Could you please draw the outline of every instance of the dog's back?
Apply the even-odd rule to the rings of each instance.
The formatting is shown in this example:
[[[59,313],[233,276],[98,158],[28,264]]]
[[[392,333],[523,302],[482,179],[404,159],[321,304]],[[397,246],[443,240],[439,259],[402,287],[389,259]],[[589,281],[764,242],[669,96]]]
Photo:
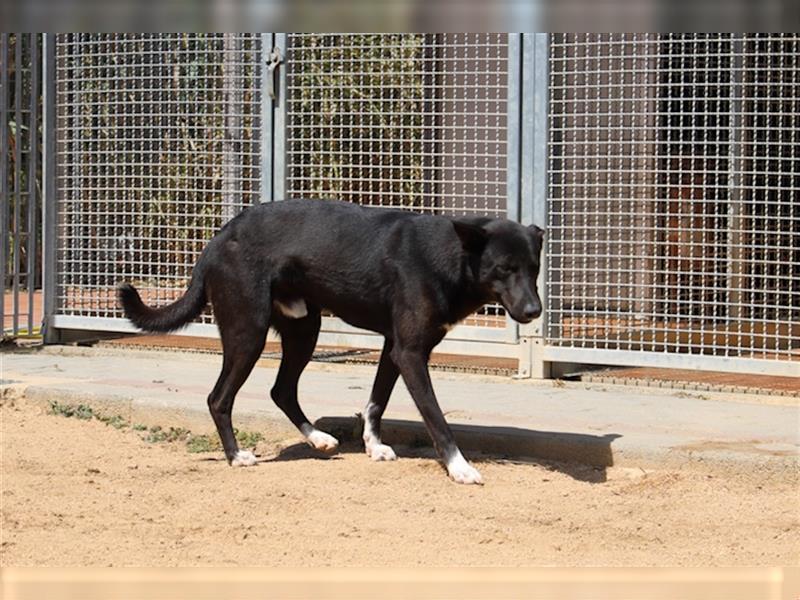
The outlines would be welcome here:
[[[250,208],[228,224],[213,243],[218,247],[207,276],[211,281],[229,271],[236,256],[250,265],[253,277],[263,277],[267,272],[272,279],[271,289],[275,301],[286,307],[299,299],[330,311],[351,324],[385,334],[391,325],[391,306],[397,299],[397,285],[409,286],[409,280],[449,283],[452,288],[461,276],[461,245],[450,221],[445,218],[398,210],[368,207],[333,201],[305,200],[289,200]],[[233,244],[241,250],[237,254],[225,250]]]

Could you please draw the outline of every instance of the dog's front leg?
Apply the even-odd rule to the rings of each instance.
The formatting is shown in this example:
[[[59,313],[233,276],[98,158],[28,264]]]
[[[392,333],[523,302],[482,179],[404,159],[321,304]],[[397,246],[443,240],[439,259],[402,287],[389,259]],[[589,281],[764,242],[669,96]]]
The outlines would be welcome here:
[[[387,339],[382,351],[378,368],[369,401],[364,411],[364,422],[363,439],[367,455],[374,461],[388,461],[397,459],[395,453],[391,447],[382,443],[380,430],[382,417],[399,374],[398,370],[391,358],[392,342]]]
[[[391,353],[392,359],[398,368],[421,415],[437,452],[443,461],[451,478],[459,483],[470,484],[483,484],[480,473],[465,460],[456,443],[454,436],[445,419],[436,399],[430,378],[428,367],[429,352],[404,348],[396,344]]]

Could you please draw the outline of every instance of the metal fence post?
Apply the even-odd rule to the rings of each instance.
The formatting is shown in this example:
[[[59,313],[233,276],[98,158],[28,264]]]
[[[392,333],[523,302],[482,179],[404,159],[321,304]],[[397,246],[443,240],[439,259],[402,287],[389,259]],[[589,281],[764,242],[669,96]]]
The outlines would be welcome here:
[[[548,34],[523,34],[522,47],[522,127],[521,194],[520,222],[524,224],[535,224],[546,229],[547,218],[548,177],[547,170],[548,152],[549,44]],[[541,317],[529,324],[520,326],[520,363],[518,376],[525,378],[546,378],[550,376],[550,364],[543,357],[547,321],[547,244],[545,240],[537,284],[544,310]]]
[[[7,121],[8,73],[8,46],[10,42],[10,34],[3,32],[0,36],[0,288],[0,313],[3,319],[3,331],[5,327],[5,296],[7,276],[6,269],[8,250],[8,246],[11,240],[8,210],[10,206],[10,199],[8,187],[7,154],[9,146]]]
[[[29,140],[28,191],[28,221],[27,272],[26,276],[28,301],[26,326],[29,337],[34,331],[34,317],[35,311],[34,300],[37,283],[37,272],[39,241],[37,223],[39,214],[38,209],[37,177],[39,134],[39,76],[41,71],[39,61],[39,33],[30,33],[30,71],[31,75],[30,86]]]
[[[261,75],[261,95],[260,99],[261,109],[261,140],[260,147],[261,169],[261,203],[274,201],[273,192],[273,146],[274,124],[273,101],[271,92],[275,74],[269,67],[270,60],[275,44],[275,33],[263,33],[261,37],[261,55],[259,59],[259,67]],[[270,83],[270,77],[274,78]]]
[[[508,68],[507,117],[506,128],[507,150],[506,177],[506,217],[513,221],[521,222],[521,187],[522,125],[521,121],[523,97],[522,90],[522,75],[523,71],[522,50],[522,33],[508,33]],[[510,316],[506,314],[506,325],[509,341],[519,343],[519,326]]]
[[[282,63],[277,69],[278,73],[275,77],[275,97],[272,104],[273,112],[272,154],[272,180],[273,200],[282,200],[286,199],[286,124],[287,102],[286,75],[288,56],[288,33],[274,33],[274,49],[279,53]]]
[[[14,62],[15,66],[13,114],[15,126],[13,183],[13,235],[11,247],[12,265],[10,274],[12,283],[12,304],[14,308],[12,315],[12,324],[14,335],[19,332],[19,309],[20,266],[19,261],[21,249],[21,234],[23,229],[21,225],[21,212],[23,200],[22,175],[24,169],[22,163],[22,150],[24,139],[22,131],[24,124],[24,118],[22,113],[23,87],[23,69],[24,35],[18,33],[15,37],[15,42]]]
[[[55,129],[56,113],[55,50],[56,34],[44,34],[43,49],[43,84],[42,89],[43,119],[43,164],[42,168],[43,188],[43,222],[42,226],[43,254],[43,319],[42,330],[44,343],[57,343],[59,339],[58,331],[52,326],[53,318],[56,311],[57,285],[56,269],[57,255],[56,146],[56,133]]]

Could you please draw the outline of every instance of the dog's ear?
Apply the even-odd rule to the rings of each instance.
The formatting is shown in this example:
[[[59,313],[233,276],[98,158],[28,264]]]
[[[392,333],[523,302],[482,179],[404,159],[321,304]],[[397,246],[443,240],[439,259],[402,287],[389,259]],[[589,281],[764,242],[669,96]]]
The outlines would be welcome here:
[[[479,251],[483,249],[486,244],[488,237],[488,232],[477,224],[461,220],[454,220],[453,223],[454,228],[461,241],[463,248],[468,251]]]
[[[533,233],[535,237],[539,239],[543,239],[545,235],[545,230],[541,228],[534,224],[528,226],[528,229]]]
[[[545,236],[545,230],[533,224],[528,226],[528,230],[532,236],[535,248],[537,252],[541,251],[543,245],[543,241]]]

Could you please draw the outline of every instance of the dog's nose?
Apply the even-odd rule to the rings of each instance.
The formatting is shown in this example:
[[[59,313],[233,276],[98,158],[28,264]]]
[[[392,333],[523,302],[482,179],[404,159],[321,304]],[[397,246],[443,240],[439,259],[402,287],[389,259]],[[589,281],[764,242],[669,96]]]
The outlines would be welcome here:
[[[541,306],[530,303],[524,307],[523,312],[523,317],[527,320],[532,320],[538,317],[541,313]]]

